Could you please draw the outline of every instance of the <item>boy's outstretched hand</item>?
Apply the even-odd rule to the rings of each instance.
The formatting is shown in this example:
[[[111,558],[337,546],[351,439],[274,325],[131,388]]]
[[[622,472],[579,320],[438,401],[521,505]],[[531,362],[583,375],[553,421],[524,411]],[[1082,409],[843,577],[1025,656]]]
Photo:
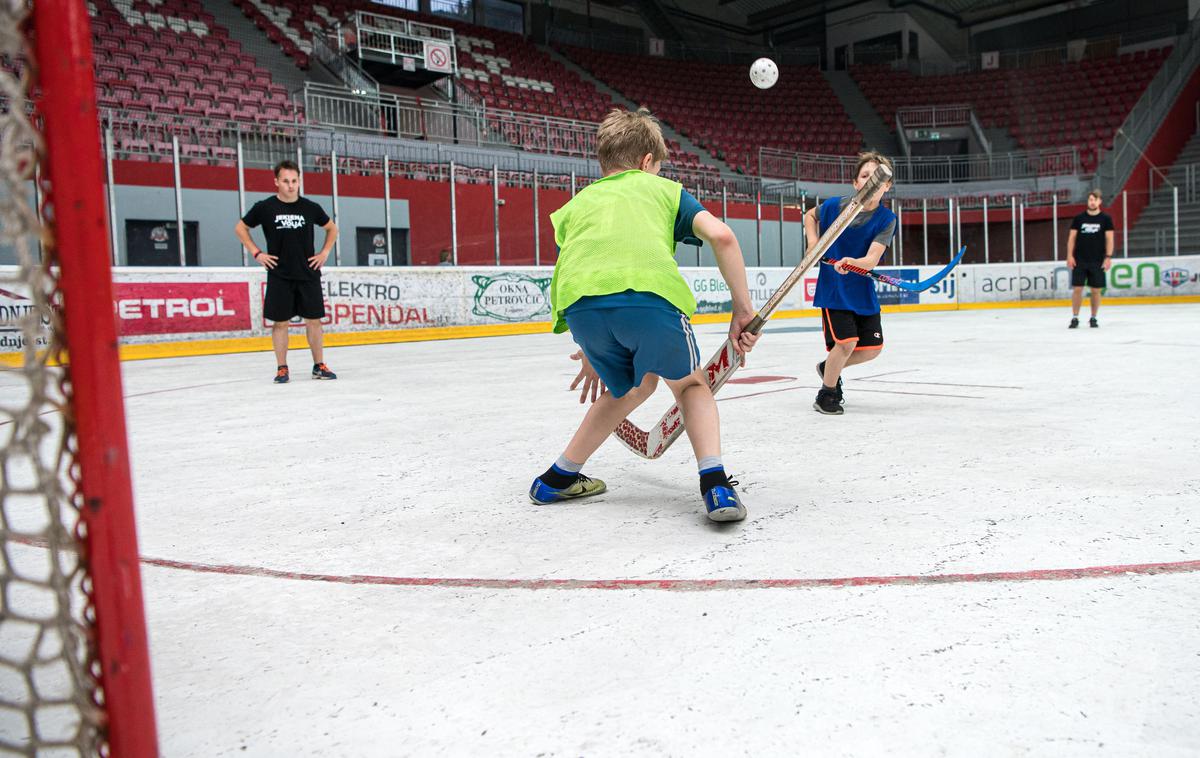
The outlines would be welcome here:
[[[580,404],[586,403],[589,392],[593,403],[607,390],[606,386],[588,360],[581,349],[570,356],[571,359],[581,361],[581,366],[579,372],[570,386],[570,390],[575,390],[582,381],[583,387],[579,400]]]
[[[748,333],[744,330],[754,318],[756,314],[753,310],[742,312],[735,311],[732,315],[729,332],[729,337],[737,352],[744,355],[752,350],[760,335]]]

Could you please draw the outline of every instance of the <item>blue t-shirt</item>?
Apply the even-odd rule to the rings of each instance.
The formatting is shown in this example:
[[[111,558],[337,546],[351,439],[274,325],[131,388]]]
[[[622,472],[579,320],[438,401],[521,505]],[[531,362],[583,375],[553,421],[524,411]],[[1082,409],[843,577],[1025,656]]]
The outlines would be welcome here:
[[[585,310],[604,308],[649,307],[668,310],[673,313],[680,312],[670,302],[656,294],[631,290],[607,295],[582,297],[567,309],[567,314]],[[692,245],[702,245],[702,241],[695,237],[692,227],[696,215],[705,210],[701,203],[684,188],[681,192],[679,207],[674,225],[674,241]]]
[[[820,265],[814,301],[814,307],[852,311],[861,315],[872,315],[880,312],[874,281],[868,277],[852,274],[838,274],[831,265]],[[834,261],[844,258],[859,258],[867,254],[872,243],[878,242],[886,247],[890,244],[895,231],[896,217],[890,209],[880,204],[872,213],[860,213],[825,254]],[[818,212],[820,233],[824,234],[852,198],[848,197],[833,197],[822,203]]]

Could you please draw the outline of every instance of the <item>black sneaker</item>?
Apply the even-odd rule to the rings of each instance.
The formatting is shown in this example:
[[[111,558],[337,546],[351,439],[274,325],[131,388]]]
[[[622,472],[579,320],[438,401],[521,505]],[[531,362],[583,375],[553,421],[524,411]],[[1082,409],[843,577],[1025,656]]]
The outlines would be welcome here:
[[[1078,328],[1079,324],[1079,320],[1077,317],[1073,317],[1070,322],[1068,328],[1070,329],[1074,329]]]
[[[312,370],[312,378],[315,380],[333,380],[337,379],[336,374],[330,371],[325,363],[315,363]]]
[[[843,409],[838,400],[836,389],[832,389],[822,386],[817,395],[813,405],[814,409],[823,414],[830,415],[840,415],[844,413]]]
[[[842,377],[839,375],[835,389],[838,401],[840,404],[844,404],[843,387]],[[817,364],[816,368],[823,385],[824,371],[826,363],[827,362],[823,361]]]
[[[289,370],[288,366],[284,365],[278,367],[276,375],[274,379],[274,383],[281,384],[288,383],[290,378]]]
[[[1098,322],[1096,317],[1092,317],[1089,321],[1089,328],[1098,328]]]

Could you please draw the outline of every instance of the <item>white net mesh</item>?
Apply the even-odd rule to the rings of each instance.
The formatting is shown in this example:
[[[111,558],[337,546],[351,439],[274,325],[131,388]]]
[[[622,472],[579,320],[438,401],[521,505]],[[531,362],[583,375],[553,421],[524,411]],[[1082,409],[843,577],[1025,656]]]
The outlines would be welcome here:
[[[3,342],[0,378],[0,615],[0,751],[23,755],[104,755],[102,695],[98,682],[87,571],[83,556],[69,379],[57,361],[62,345],[55,274],[53,236],[39,215],[33,183],[43,146],[29,102],[36,63],[28,46],[27,23],[31,7],[27,0],[0,0],[0,246],[12,251],[16,266],[0,266],[0,332]]]

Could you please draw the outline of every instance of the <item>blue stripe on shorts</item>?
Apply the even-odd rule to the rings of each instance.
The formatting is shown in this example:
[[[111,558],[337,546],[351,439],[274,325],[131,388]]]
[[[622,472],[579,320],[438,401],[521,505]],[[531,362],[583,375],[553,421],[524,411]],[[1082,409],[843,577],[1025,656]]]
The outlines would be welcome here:
[[[689,319],[664,301],[665,307],[636,307],[569,309],[565,316],[572,335],[614,397],[621,397],[641,383],[647,373],[671,380],[682,379],[700,366],[700,354]]]

